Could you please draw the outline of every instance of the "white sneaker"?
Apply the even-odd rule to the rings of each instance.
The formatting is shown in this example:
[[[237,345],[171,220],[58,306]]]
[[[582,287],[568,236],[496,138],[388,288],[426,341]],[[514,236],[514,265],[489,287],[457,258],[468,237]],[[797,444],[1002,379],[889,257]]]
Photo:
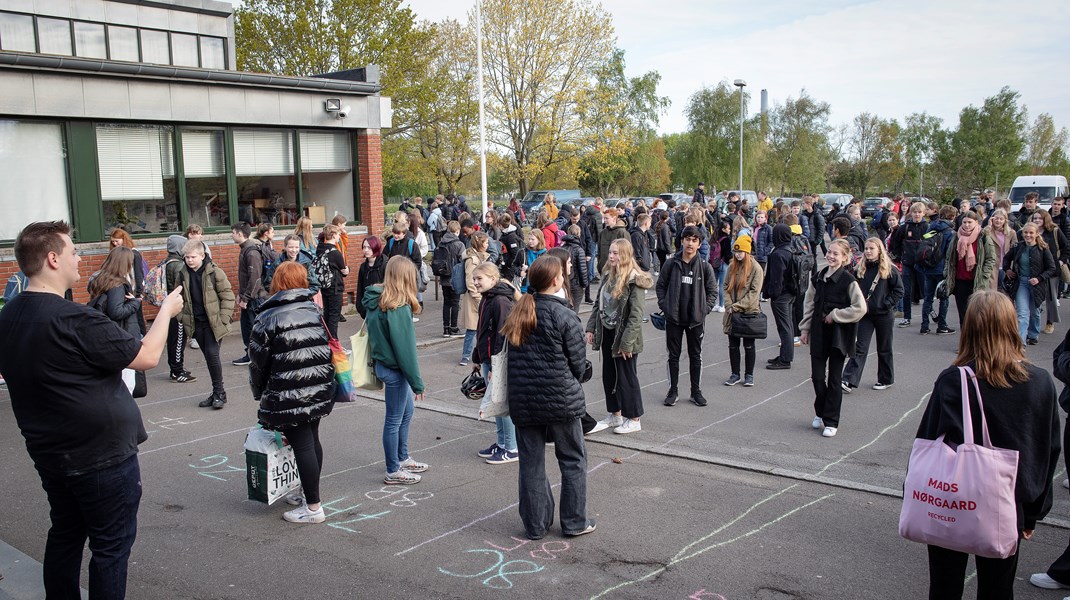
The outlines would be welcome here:
[[[1070,589],[1070,586],[1061,583],[1053,579],[1045,573],[1035,573],[1030,576],[1029,581],[1034,586],[1044,589]]]
[[[196,339],[191,339],[190,344],[191,348],[194,349],[198,349],[200,348],[199,344]]]
[[[598,423],[606,425],[603,428],[614,428],[623,425],[625,420],[622,416],[610,414]]]
[[[812,422],[811,427],[815,429],[820,429],[824,426],[823,421],[821,417],[815,416]]]
[[[824,437],[834,437],[837,433],[838,429],[835,427],[825,427],[821,435]]]
[[[607,429],[609,426],[604,420],[596,422],[596,424],[591,430],[587,432],[587,435],[593,434]],[[553,442],[547,442],[547,445],[549,445]]]
[[[294,506],[300,506],[304,504],[304,500],[303,491],[299,488],[298,490],[292,493],[285,496],[284,501],[288,504]]]
[[[641,431],[641,425],[639,419],[626,419],[623,424],[614,428],[613,432],[617,434],[627,434]]]
[[[322,507],[315,511],[312,511],[304,504],[298,508],[287,512],[283,514],[283,519],[292,523],[321,523],[325,521],[325,514]]]
[[[413,316],[412,319],[413,323],[416,323],[420,321],[421,320],[417,317]]]
[[[429,465],[424,463],[418,462],[410,457],[400,463],[400,468],[411,473],[421,473],[426,471],[429,469]]]
[[[852,390],[851,386],[847,383],[842,381],[841,386],[842,391],[846,394],[851,394]]]
[[[724,306],[720,305],[718,305],[715,309],[715,311],[721,313],[725,312],[725,310]]]

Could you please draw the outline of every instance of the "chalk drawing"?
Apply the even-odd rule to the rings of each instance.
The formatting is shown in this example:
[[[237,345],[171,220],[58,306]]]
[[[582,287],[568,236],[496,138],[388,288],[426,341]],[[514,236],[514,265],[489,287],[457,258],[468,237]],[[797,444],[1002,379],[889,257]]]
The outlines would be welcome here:
[[[465,553],[479,553],[488,554],[496,557],[495,563],[478,573],[468,574],[455,573],[441,567],[437,568],[441,573],[458,578],[479,578],[496,570],[498,572],[480,581],[484,586],[500,590],[512,589],[514,583],[506,576],[511,575],[533,574],[545,570],[543,566],[528,560],[513,560],[505,561],[505,555],[502,551],[487,549],[470,549]],[[524,570],[514,570],[514,566],[527,568]]]
[[[709,592],[703,589],[696,592],[687,598],[690,600],[703,600],[707,598],[712,598],[715,600],[727,600],[723,595],[711,592]]]
[[[210,478],[222,481],[228,481],[228,478],[221,476],[227,474],[244,473],[245,469],[240,467],[226,464],[230,459],[226,456],[216,454],[199,459],[198,464],[188,464],[189,467],[196,470],[197,474]]]

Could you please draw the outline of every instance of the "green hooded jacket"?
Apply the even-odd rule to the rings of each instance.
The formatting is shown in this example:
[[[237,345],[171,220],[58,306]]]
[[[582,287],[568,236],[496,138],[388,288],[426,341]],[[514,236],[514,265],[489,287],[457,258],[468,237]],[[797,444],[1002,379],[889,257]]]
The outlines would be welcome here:
[[[380,310],[379,301],[383,289],[382,285],[374,285],[366,289],[362,302],[366,311],[366,322],[372,359],[392,369],[401,371],[415,394],[421,394],[424,390],[424,384],[420,374],[416,346],[415,330],[413,324],[411,307],[406,305],[387,311]]]

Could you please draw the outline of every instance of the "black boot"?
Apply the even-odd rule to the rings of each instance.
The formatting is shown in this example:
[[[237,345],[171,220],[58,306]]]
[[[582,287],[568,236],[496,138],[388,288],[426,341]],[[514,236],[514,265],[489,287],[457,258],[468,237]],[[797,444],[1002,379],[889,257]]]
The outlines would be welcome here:
[[[216,398],[216,394],[213,392],[209,397],[203,400],[198,403],[198,407],[206,408],[212,406]]]
[[[213,400],[211,404],[213,409],[222,409],[227,402],[226,391],[222,391],[218,392],[213,392]]]

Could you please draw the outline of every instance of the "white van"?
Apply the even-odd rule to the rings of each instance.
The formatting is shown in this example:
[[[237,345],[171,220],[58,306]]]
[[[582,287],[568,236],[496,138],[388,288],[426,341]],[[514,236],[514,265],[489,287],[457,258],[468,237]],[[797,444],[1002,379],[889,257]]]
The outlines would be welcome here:
[[[1023,204],[1025,196],[1030,192],[1035,192],[1039,194],[1038,206],[1049,211],[1052,199],[1057,196],[1066,197],[1070,190],[1065,176],[1045,175],[1033,175],[1016,177],[1008,196],[1012,204],[1012,214],[1017,213]]]

